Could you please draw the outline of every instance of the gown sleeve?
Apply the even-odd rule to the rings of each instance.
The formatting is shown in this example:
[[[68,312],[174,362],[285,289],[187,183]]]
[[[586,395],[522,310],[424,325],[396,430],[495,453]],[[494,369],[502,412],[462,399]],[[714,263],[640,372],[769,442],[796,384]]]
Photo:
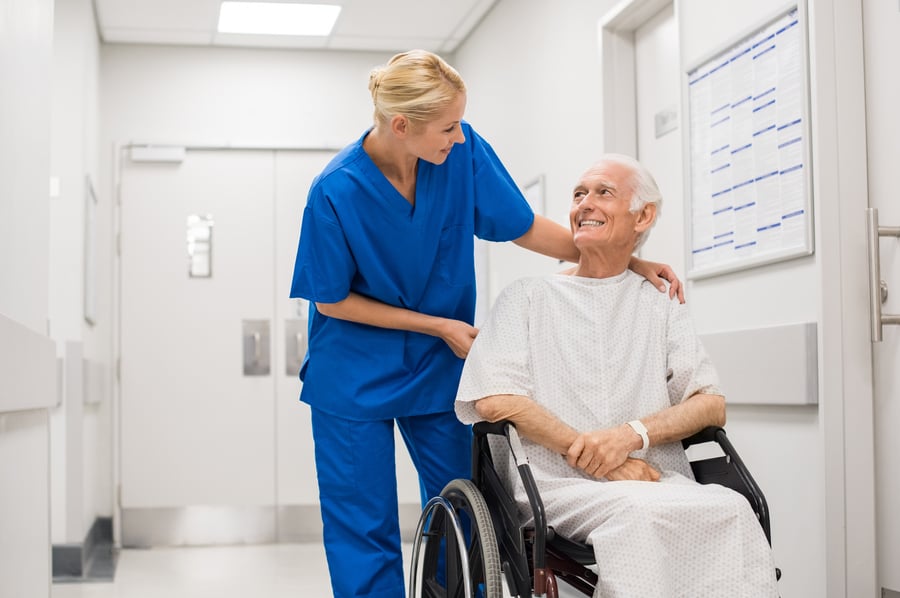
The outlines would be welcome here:
[[[696,334],[686,306],[670,300],[670,308],[667,347],[668,368],[672,370],[672,376],[667,384],[670,405],[676,405],[695,394],[700,393],[721,395],[717,373],[699,338]]]
[[[531,397],[533,393],[531,359],[528,341],[528,321],[529,301],[526,286],[520,280],[504,290],[498,298],[488,320],[479,332],[466,359],[456,399],[455,408],[458,418],[465,423],[473,423],[481,419],[475,411],[474,401],[492,395],[507,394]]]

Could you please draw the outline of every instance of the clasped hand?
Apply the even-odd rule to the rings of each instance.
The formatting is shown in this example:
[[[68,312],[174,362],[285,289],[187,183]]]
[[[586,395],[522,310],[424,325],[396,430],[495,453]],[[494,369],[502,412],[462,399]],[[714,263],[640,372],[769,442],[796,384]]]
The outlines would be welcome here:
[[[621,427],[585,432],[578,435],[567,451],[566,459],[570,466],[580,469],[592,477],[599,479],[604,478],[611,481],[629,480],[650,481],[659,481],[660,473],[645,461],[630,457],[631,429]]]

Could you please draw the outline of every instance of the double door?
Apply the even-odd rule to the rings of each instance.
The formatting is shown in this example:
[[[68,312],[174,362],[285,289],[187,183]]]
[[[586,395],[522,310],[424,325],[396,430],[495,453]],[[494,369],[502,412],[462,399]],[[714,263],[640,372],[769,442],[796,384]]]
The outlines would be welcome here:
[[[120,381],[119,466],[122,545],[140,546],[311,539],[319,536],[318,498],[308,406],[298,401],[301,384],[296,373],[305,348],[307,308],[305,301],[288,299],[303,208],[311,181],[333,155],[331,151],[187,150],[180,161],[142,161],[140,152],[126,152],[121,163],[119,330]],[[419,503],[417,480],[408,457],[398,442],[400,502]]]

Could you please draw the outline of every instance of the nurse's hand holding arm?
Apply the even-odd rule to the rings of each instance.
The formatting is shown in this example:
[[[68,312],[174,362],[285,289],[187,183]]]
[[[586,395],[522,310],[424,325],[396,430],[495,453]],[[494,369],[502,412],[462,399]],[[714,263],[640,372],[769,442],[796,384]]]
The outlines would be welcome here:
[[[478,331],[475,327],[463,321],[424,314],[407,309],[386,304],[353,292],[345,299],[336,303],[316,303],[317,311],[326,316],[366,324],[377,327],[417,332],[441,338],[460,359],[465,359]]]

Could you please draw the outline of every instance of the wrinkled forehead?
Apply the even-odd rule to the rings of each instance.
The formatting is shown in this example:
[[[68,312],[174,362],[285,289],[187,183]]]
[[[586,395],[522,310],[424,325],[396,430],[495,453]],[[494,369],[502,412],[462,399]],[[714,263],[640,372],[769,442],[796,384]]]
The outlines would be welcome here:
[[[615,189],[621,191],[626,190],[630,190],[631,172],[630,168],[617,162],[606,160],[601,160],[588,168],[582,175],[577,186],[587,188],[600,186]]]

